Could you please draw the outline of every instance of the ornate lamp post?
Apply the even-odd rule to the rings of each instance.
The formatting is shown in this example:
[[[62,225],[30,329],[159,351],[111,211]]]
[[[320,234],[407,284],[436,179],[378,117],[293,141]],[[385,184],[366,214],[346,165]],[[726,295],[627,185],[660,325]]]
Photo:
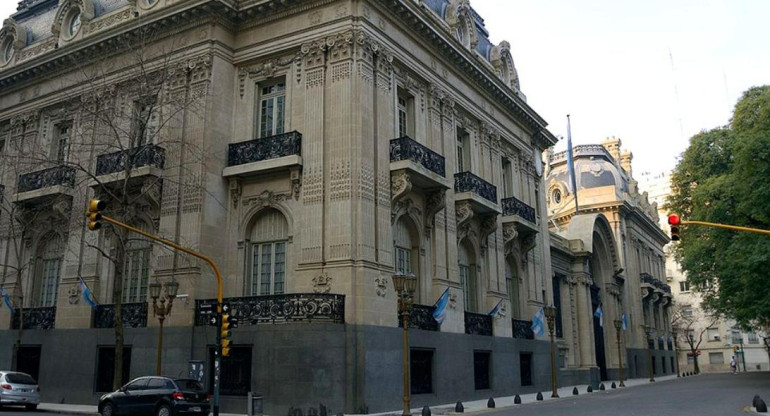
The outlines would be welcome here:
[[[653,343],[653,328],[650,326],[645,326],[645,332],[647,340],[648,346],[648,351],[649,367],[648,369],[650,378],[649,381],[651,382],[655,382],[654,376],[653,365],[652,349]]]
[[[403,404],[404,406],[402,416],[411,416],[410,410],[409,367],[409,341],[408,337],[409,319],[413,303],[413,295],[417,287],[417,278],[413,275],[396,274],[392,276],[395,291],[398,295],[398,305],[403,321],[403,355],[402,359],[403,369]]]
[[[554,334],[555,328],[556,306],[546,306],[544,309],[550,336],[551,344],[551,367],[552,389],[552,398],[558,398],[557,386],[556,363],[555,338]]]
[[[616,330],[617,342],[618,347],[619,369],[619,387],[625,387],[624,380],[623,366],[623,362],[621,346],[621,336],[622,320],[614,320],[613,323]]]
[[[179,288],[179,283],[173,280],[162,284],[157,281],[149,285],[149,289],[150,295],[153,301],[153,315],[158,317],[159,323],[158,345],[156,359],[156,375],[161,376],[161,364],[163,341],[163,326],[165,318],[170,312],[172,308],[173,300],[176,296]],[[161,288],[165,288],[165,295],[161,297]],[[165,303],[168,299],[168,304]]]

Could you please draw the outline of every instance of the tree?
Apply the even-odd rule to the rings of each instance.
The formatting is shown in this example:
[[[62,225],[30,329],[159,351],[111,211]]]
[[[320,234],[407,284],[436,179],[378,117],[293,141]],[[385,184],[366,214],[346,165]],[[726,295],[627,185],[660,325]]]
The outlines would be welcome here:
[[[694,367],[695,373],[699,373],[698,351],[703,339],[704,334],[719,321],[719,315],[703,310],[695,310],[690,305],[682,304],[676,304],[671,317],[671,326],[676,329],[676,335],[677,351],[679,348],[679,341],[681,338],[688,347],[689,351],[688,355],[693,357]]]
[[[752,88],[745,92],[735,107],[731,125],[696,134],[672,174],[672,193],[666,206],[670,213],[678,213],[685,219],[729,224],[770,230],[770,189],[767,185],[767,179],[770,175],[770,86]],[[764,235],[698,226],[684,226],[681,232],[681,240],[675,247],[675,255],[693,288],[703,296],[705,308],[735,319],[742,328],[770,325],[770,294],[766,289],[766,283],[770,277],[770,238]]]

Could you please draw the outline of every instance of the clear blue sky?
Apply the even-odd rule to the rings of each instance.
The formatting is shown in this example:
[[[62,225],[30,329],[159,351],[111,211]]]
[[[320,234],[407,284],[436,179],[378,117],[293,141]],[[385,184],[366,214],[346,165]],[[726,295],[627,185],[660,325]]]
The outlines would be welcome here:
[[[743,91],[752,86],[770,84],[770,33],[767,22],[770,15],[770,0],[656,0],[634,1],[602,0],[471,0],[471,4],[485,20],[493,42],[509,40],[523,90],[530,104],[550,123],[549,129],[555,134],[566,137],[566,114],[572,114],[573,143],[597,143],[609,136],[621,137],[625,146],[634,152],[635,171],[669,169],[674,166],[676,156],[686,148],[688,138],[699,131],[727,124],[733,105]],[[17,0],[0,0],[0,17],[4,18],[15,12]],[[556,146],[558,151],[565,147],[564,141]]]
[[[512,0],[471,0],[471,4],[485,20],[492,42],[509,41],[523,91],[528,97],[529,104],[549,122],[549,130],[565,138],[557,147],[558,151],[566,148],[566,115],[571,114],[573,144],[598,143],[610,135],[621,138],[625,147],[634,152],[634,172],[667,170],[675,166],[675,158],[686,148],[689,137],[698,132],[728,123],[732,108],[742,92],[754,85],[770,84],[770,53],[768,23],[770,0],[656,0],[634,1],[600,0],[556,0],[534,1]]]

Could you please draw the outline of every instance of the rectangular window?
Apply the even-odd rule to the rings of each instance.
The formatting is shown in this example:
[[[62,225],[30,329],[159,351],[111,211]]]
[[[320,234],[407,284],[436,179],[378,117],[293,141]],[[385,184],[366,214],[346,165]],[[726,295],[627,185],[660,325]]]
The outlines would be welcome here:
[[[123,303],[130,303],[145,302],[147,298],[147,292],[150,269],[150,263],[151,247],[131,250],[126,253],[126,268],[123,275]]]
[[[42,260],[42,273],[40,297],[39,302],[39,306],[46,307],[56,306],[56,296],[58,289],[59,277],[61,262],[61,258],[55,258]]]
[[[133,145],[136,147],[155,142],[155,137],[159,123],[158,116],[158,110],[155,98],[153,97],[134,101],[131,124],[131,136],[134,140]]]
[[[411,386],[410,388],[411,394],[428,394],[433,393],[432,379],[433,373],[433,362],[434,350],[418,349],[410,349],[410,376]]]
[[[460,273],[461,285],[463,290],[464,300],[464,310],[474,312],[476,311],[476,293],[475,286],[472,281],[473,277],[471,274],[471,267],[464,265],[459,265]]]
[[[688,353],[687,359],[687,363],[690,365],[694,364],[694,357]]]
[[[458,128],[456,137],[457,139],[457,173],[468,171],[470,171],[470,152],[469,135],[462,129]]]
[[[654,375],[658,375],[657,362],[658,361],[654,358],[656,357],[651,357],[652,361],[653,373]]]
[[[759,339],[757,335],[757,334],[752,331],[748,333],[748,343],[751,344],[759,344]]]
[[[281,79],[258,85],[259,94],[258,115],[258,130],[260,138],[268,137],[284,133],[286,92],[286,86],[285,81],[282,77]]]
[[[693,311],[692,307],[686,306],[682,308],[682,316],[687,317],[692,317],[693,315]]]
[[[532,386],[533,384],[532,374],[533,360],[533,354],[528,352],[526,353],[520,353],[520,376],[521,386]]]
[[[743,337],[741,332],[736,330],[732,330],[731,333],[732,344],[742,344]]]
[[[408,275],[412,273],[411,260],[411,250],[399,247],[396,247],[396,272],[400,274]]]
[[[689,282],[685,280],[686,281],[683,281],[679,282],[680,290],[680,292],[685,293],[690,291],[690,287]]]
[[[666,366],[666,357],[661,357],[661,364],[662,372],[664,375],[667,371]]]
[[[397,103],[397,121],[398,135],[399,137],[408,136],[414,138],[415,132],[414,98],[403,89],[399,88],[398,90]]]
[[[707,331],[707,341],[719,341],[720,339],[719,329],[717,328],[708,328]]]
[[[70,143],[70,136],[72,123],[70,121],[55,124],[54,131],[54,160],[59,163],[63,163],[67,161]]]
[[[474,382],[476,390],[483,390],[490,389],[490,379],[491,357],[491,352],[487,351],[474,351],[473,357],[474,359]]]
[[[246,396],[251,389],[252,353],[252,346],[231,346],[229,356],[225,357],[221,357],[220,390],[220,395],[237,396]],[[215,347],[209,347],[209,358],[208,387],[209,393],[213,393],[214,377],[214,359]]]
[[[115,360],[115,346],[101,346],[97,348],[97,364],[95,386],[95,392],[110,392],[115,390],[113,384]],[[123,363],[122,368],[121,386],[126,384],[129,378],[131,363],[131,346],[124,346],[122,359]]]
[[[281,294],[285,293],[285,278],[286,244],[285,240],[284,241],[252,244],[252,264],[251,295],[264,295]]]
[[[505,158],[502,163],[502,184],[503,196],[504,198],[513,197],[513,184],[512,165],[510,161]]]
[[[709,355],[709,364],[724,364],[724,356],[722,352],[710,352]]]

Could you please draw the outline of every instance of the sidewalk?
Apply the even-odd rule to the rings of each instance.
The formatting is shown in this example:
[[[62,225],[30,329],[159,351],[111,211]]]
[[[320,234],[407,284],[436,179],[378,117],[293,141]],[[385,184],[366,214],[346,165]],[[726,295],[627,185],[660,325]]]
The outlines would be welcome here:
[[[73,414],[91,416],[98,416],[97,405],[81,405],[46,403],[40,403],[38,410],[43,412]],[[464,402],[463,403],[465,413],[487,410],[488,399]],[[587,395],[587,385],[560,387],[557,392],[561,398],[572,397],[573,388],[577,387],[580,396]],[[430,408],[433,415],[445,415],[454,414],[455,403],[434,406]],[[494,398],[496,409],[520,405],[514,405],[515,396]],[[626,388],[649,384],[648,379],[633,379],[625,381]],[[520,395],[522,405],[536,402],[537,393]],[[403,410],[394,410],[387,412],[370,414],[367,416],[400,416]],[[603,392],[596,388],[592,394],[601,394],[611,391],[612,380],[603,382],[607,390]],[[656,382],[664,382],[677,379],[675,375],[656,378]],[[551,391],[542,391],[544,401],[557,400],[551,398]],[[413,415],[421,415],[422,408],[411,409]],[[242,416],[243,414],[220,413],[220,416]]]

